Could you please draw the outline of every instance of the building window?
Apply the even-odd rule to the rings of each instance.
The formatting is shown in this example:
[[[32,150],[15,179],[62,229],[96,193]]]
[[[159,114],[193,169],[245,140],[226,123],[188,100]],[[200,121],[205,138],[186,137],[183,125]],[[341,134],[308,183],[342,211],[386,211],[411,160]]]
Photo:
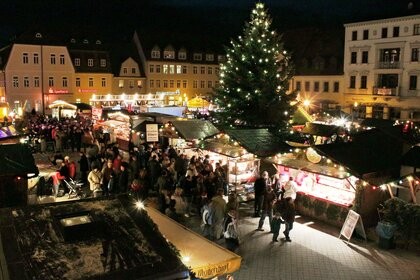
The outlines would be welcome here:
[[[12,81],[13,86],[14,88],[18,88],[19,86],[19,81],[17,76],[13,76]]]
[[[419,52],[420,48],[413,48],[411,52],[411,61],[414,62],[418,62],[419,60]]]
[[[218,55],[217,58],[218,61],[221,62],[225,61],[225,56],[223,55]]]
[[[350,76],[350,83],[349,88],[354,89],[356,86],[356,76]]]
[[[131,68],[131,72],[132,74],[136,74],[136,68]]]
[[[77,79],[76,77],[76,87],[80,87],[81,83],[79,76]]]
[[[23,82],[23,86],[27,88],[29,87],[29,77],[24,77]]]
[[[75,66],[80,66],[80,58],[75,58],[75,62],[74,60]]]
[[[182,72],[183,74],[187,74],[187,66],[182,66]]]
[[[219,75],[220,70],[219,67],[215,67],[215,75]]]
[[[361,76],[360,84],[360,88],[362,89],[366,89],[367,87],[367,76],[363,75],[364,76]]]
[[[399,26],[394,26],[393,29],[393,37],[399,37]]]
[[[163,80],[163,88],[168,88],[168,80]]]
[[[319,82],[317,81],[315,82],[314,83],[314,92],[319,92]]]
[[[323,92],[329,92],[329,82],[324,82],[323,85]]]
[[[181,80],[177,80],[176,87],[179,88],[181,87]]]
[[[310,83],[311,82],[307,81],[305,83],[305,91],[308,92],[310,91]]]
[[[107,63],[106,64],[106,59],[100,59],[100,66],[102,67],[106,67]]]
[[[34,64],[39,64],[39,54],[38,53],[34,53],[33,56],[33,60]]]
[[[125,80],[121,79],[119,81],[119,88],[124,88],[124,81]]]
[[[134,81],[133,80],[129,80],[129,88],[132,88],[130,89],[134,88]]]
[[[123,74],[127,74],[128,73],[128,69],[124,67],[123,70]]]
[[[214,87],[217,88],[218,88],[219,84],[219,81],[215,81],[214,83]]]
[[[23,59],[22,57],[23,61],[23,64],[28,64],[29,62],[29,57],[28,53],[23,53]]]
[[[207,70],[207,74],[212,75],[213,73],[213,68],[212,67],[208,67]]]
[[[174,88],[174,80],[170,80],[169,82],[169,86],[170,88]]]
[[[369,38],[369,30],[363,30],[363,40],[368,40]]]
[[[183,80],[182,84],[183,82],[183,88],[187,88],[187,80]]]
[[[208,88],[212,88],[213,86],[213,85],[212,81],[208,81],[208,85],[207,86]]]
[[[176,74],[181,74],[182,72],[182,66],[180,65],[176,65]]]
[[[168,74],[168,65],[164,64],[163,67],[163,74]]]
[[[65,59],[64,55],[60,55],[59,60],[60,60],[60,64],[63,65],[65,64]]]
[[[193,60],[200,61],[202,60],[202,54],[200,53],[194,53],[193,56]]]
[[[56,58],[55,54],[51,54],[50,57],[50,63],[54,65],[55,63],[56,65]]]
[[[154,80],[150,80],[149,82],[149,86],[150,88],[154,88]]]
[[[89,87],[93,87],[94,85],[94,79],[93,78],[89,78],[88,81],[88,85]]]
[[[158,50],[152,50],[151,55],[152,58],[160,58],[160,51]]]
[[[197,66],[193,66],[193,74],[197,74],[198,72],[198,67]]]
[[[413,29],[413,35],[420,35],[420,24],[414,24]]]
[[[34,77],[34,87],[40,87],[40,78],[38,77]]]
[[[183,60],[187,59],[186,58],[186,52],[179,52],[178,55],[178,59]]]
[[[106,87],[106,78],[101,78],[101,85],[102,87]]]
[[[387,38],[388,34],[388,29],[386,28],[382,28],[381,37],[382,38]]]
[[[63,77],[62,80],[62,87],[68,87],[68,78],[67,77]]]
[[[301,91],[301,81],[297,81],[296,84],[296,89],[297,91]]]
[[[205,67],[200,67],[200,72],[201,74],[205,74]]]
[[[154,73],[154,65],[152,64],[150,65],[149,66],[149,73]]]
[[[417,76],[412,75],[411,77],[410,75],[409,82],[409,89],[412,90],[416,90],[417,88]]]
[[[367,64],[368,62],[368,51],[362,51],[362,63]]]
[[[93,67],[94,66],[94,62],[93,59],[88,59],[88,65],[89,67]]]
[[[200,81],[200,88],[205,88],[205,81]]]
[[[54,78],[53,77],[49,77],[48,79],[48,83],[49,87],[53,87],[54,85]]]
[[[214,61],[214,55],[212,54],[206,54],[206,61]]]
[[[351,64],[356,64],[357,62],[357,52],[351,52]]]
[[[142,82],[143,81],[139,80],[137,82],[137,86],[138,88],[142,88],[143,87]]]
[[[161,71],[161,65],[156,65],[156,73],[160,73]]]
[[[339,91],[339,82],[334,82],[333,87],[333,92],[338,93]]]
[[[356,41],[357,39],[357,31],[352,31],[352,41]]]
[[[175,52],[173,51],[164,51],[164,58],[167,59],[174,59],[175,57]]]
[[[160,88],[161,87],[161,83],[160,80],[156,80],[156,88]]]
[[[175,72],[175,65],[169,65],[169,74],[174,74]]]
[[[199,81],[195,80],[193,82],[193,87],[195,90],[198,86],[198,82]]]

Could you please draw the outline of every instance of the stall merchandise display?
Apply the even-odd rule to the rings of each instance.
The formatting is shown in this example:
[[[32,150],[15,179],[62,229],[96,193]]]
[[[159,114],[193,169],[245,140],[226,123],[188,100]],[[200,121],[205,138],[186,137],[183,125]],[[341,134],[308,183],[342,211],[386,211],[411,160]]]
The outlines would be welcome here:
[[[229,192],[236,192],[239,201],[242,202],[252,200],[255,198],[254,189],[254,183],[258,175],[259,171],[259,167],[260,161],[252,157],[245,159],[232,159],[228,161],[228,174]]]

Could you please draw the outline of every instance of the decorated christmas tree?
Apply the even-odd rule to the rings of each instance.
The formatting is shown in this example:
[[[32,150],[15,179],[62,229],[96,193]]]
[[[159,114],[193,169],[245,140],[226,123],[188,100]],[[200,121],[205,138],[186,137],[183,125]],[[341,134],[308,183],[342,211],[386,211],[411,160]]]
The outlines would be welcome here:
[[[220,87],[216,90],[215,101],[219,108],[216,118],[222,126],[261,127],[266,127],[278,133],[288,131],[289,121],[295,110],[294,102],[297,94],[288,92],[288,83],[292,75],[293,69],[288,52],[284,48],[280,35],[275,31],[270,29],[272,21],[263,4],[257,3],[251,14],[250,22],[245,23],[243,35],[231,41],[231,47],[226,48],[227,61],[220,66]]]

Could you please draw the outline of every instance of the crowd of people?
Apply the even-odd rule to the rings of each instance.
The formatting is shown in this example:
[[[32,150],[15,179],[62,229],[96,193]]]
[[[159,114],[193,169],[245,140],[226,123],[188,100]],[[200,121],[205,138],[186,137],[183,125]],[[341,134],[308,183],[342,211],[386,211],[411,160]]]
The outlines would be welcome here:
[[[32,118],[28,126],[31,134],[39,139],[41,148],[39,152],[43,153],[47,151],[46,145],[51,142],[54,154],[51,158],[51,163],[57,166],[57,171],[52,174],[53,194],[58,197],[68,191],[64,180],[79,180],[88,187],[90,194],[95,197],[127,193],[141,200],[152,196],[156,199],[158,209],[174,220],[184,224],[191,215],[200,215],[202,222],[202,234],[211,240],[225,239],[227,248],[235,252],[239,245],[238,222],[238,202],[235,193],[229,193],[226,179],[227,167],[220,162],[211,162],[209,156],[194,156],[190,157],[171,146],[163,147],[144,144],[133,146],[127,155],[122,155],[117,143],[109,143],[109,137],[101,129],[93,130],[91,121],[82,117],[57,119],[39,117]],[[287,241],[291,241],[289,233],[293,227],[294,215],[294,206],[293,202],[296,197],[296,187],[292,178],[285,184],[281,183],[278,176],[270,178],[265,170],[254,184],[255,193],[254,216],[259,217],[258,230],[263,230],[263,225],[267,217],[273,237],[273,242],[277,241],[281,225],[285,225],[284,235]],[[72,152],[80,153],[77,159],[62,155]],[[228,197],[226,203],[224,196]]]

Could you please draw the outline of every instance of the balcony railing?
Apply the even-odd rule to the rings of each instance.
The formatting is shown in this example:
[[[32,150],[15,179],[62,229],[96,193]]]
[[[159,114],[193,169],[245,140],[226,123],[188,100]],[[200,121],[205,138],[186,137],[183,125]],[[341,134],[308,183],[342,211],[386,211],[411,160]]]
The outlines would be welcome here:
[[[399,87],[394,88],[378,87],[374,87],[373,90],[373,95],[391,96],[399,96]]]
[[[401,64],[400,61],[379,61],[378,64],[378,68],[381,69],[397,69],[401,68]]]

